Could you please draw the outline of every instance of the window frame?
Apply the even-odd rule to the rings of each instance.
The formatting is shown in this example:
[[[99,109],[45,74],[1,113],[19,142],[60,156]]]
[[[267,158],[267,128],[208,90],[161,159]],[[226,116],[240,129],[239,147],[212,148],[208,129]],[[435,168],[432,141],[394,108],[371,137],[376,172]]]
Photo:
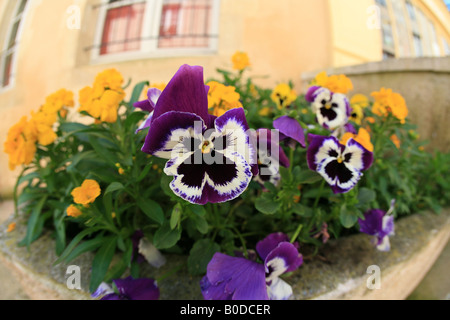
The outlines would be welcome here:
[[[8,28],[2,49],[0,60],[0,94],[11,89],[15,86],[16,74],[17,67],[18,63],[17,58],[20,44],[20,40],[22,37],[24,22],[26,18],[30,2],[30,0],[28,0],[25,4],[22,11],[19,13],[18,11],[22,2],[23,1],[17,1],[12,12]],[[7,85],[3,86],[4,79],[4,75],[6,64],[7,57],[11,55],[12,57],[12,61],[10,65],[9,79]],[[14,26],[19,21],[18,27],[16,32],[15,41],[14,45],[8,49],[11,38],[12,33]]]
[[[158,48],[158,43],[162,14],[163,4],[163,0],[126,0],[116,3],[108,3],[108,0],[102,0],[97,6],[99,11],[95,29],[94,44],[101,44],[106,16],[108,9],[134,3],[145,2],[145,6],[143,22],[141,30],[141,38],[150,40],[144,40],[140,42],[140,50],[134,51],[106,54],[100,54],[101,47],[97,45],[90,48],[91,52],[91,64],[103,64],[115,62],[138,60],[153,58],[171,57],[175,57],[193,55],[209,55],[217,53],[218,49],[219,20],[220,0],[212,0],[210,33],[212,36],[209,40],[209,47],[203,48]]]

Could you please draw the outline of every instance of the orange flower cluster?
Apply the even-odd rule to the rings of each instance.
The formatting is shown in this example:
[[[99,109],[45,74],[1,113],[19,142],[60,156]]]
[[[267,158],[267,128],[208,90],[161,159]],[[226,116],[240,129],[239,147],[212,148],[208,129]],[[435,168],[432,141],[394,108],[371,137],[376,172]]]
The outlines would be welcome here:
[[[4,150],[9,156],[9,169],[14,170],[16,166],[24,164],[27,165],[31,163],[37,150],[36,143],[45,146],[49,145],[55,141],[57,137],[52,125],[57,121],[58,114],[62,117],[66,117],[67,113],[67,107],[74,107],[73,92],[62,89],[47,97],[45,102],[36,113],[32,111],[30,120],[25,116],[20,119],[19,122],[12,126],[9,131],[4,146]]]
[[[80,112],[84,111],[94,118],[100,121],[112,123],[117,120],[118,110],[120,103],[125,98],[125,93],[122,88],[124,80],[121,74],[115,69],[109,69],[97,74],[92,88],[88,86],[80,90],[79,94]]]
[[[320,72],[316,77],[311,84],[329,89],[332,93],[339,93],[346,94],[353,89],[353,85],[351,80],[347,76],[343,75],[334,75],[328,76],[326,72]]]
[[[208,97],[208,107],[211,111],[212,114],[218,117],[222,115],[227,111],[236,108],[241,108],[243,107],[240,101],[240,95],[233,86],[227,86],[218,82],[214,81],[210,81],[205,85],[209,86]]]
[[[408,110],[405,99],[398,93],[392,91],[392,89],[381,88],[380,92],[374,92],[370,95],[375,99],[372,109],[372,112],[380,116],[386,116],[390,113],[399,120],[403,125],[408,114]]]

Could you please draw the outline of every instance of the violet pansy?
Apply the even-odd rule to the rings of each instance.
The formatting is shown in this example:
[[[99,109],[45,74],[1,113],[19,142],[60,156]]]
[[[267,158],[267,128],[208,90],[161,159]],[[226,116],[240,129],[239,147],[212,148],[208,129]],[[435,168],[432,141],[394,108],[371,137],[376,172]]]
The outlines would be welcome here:
[[[319,173],[331,187],[334,193],[345,193],[351,190],[356,184],[362,176],[362,171],[366,170],[372,165],[373,159],[373,153],[367,150],[359,143],[352,138],[347,141],[346,145],[340,144],[336,137],[330,136],[330,137],[308,134],[309,146],[307,152],[307,161],[310,169]]]
[[[311,103],[312,110],[316,117],[318,123],[325,128],[332,131],[346,125],[349,120],[351,112],[350,104],[348,99],[345,94],[331,92],[329,89],[317,86],[313,86],[308,89],[308,93],[304,96],[306,100]]]
[[[395,202],[393,199],[389,211],[388,212],[378,209],[367,210],[364,214],[364,219],[359,218],[358,222],[360,226],[360,232],[362,232],[374,236],[374,244],[378,250],[385,252],[390,251],[390,242],[389,237],[394,235],[394,217],[392,214]]]
[[[288,236],[282,233],[274,233],[257,243],[256,250],[263,264],[241,257],[233,257],[220,253],[215,254],[207,267],[207,274],[201,281],[201,288],[203,296],[207,300],[287,300],[292,294],[292,287],[279,277],[282,274],[296,270],[303,262],[302,256],[298,251],[297,245],[289,242]]]
[[[158,98],[153,113],[149,126],[149,130],[142,148],[143,152],[162,158],[168,159],[164,171],[168,175],[174,177],[169,186],[175,194],[185,200],[195,204],[218,203],[228,201],[237,197],[245,191],[257,169],[255,151],[248,135],[249,128],[246,119],[244,110],[240,108],[230,110],[220,117],[216,117],[208,113],[208,106],[207,93],[210,88],[203,83],[203,67],[182,65]]]

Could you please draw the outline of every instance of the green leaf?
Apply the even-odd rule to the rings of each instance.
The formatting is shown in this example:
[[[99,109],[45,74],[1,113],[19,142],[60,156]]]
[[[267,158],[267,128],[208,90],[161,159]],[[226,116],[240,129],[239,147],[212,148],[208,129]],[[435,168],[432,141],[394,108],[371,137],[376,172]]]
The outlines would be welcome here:
[[[146,177],[153,165],[153,161],[150,160],[150,161],[144,168],[140,174],[137,180],[137,182],[139,182],[141,181]]]
[[[206,273],[206,269],[208,264],[212,258],[215,253],[220,251],[220,246],[216,243],[209,239],[203,239],[196,242],[193,246],[190,252],[188,259],[188,270],[191,275],[201,275]]]
[[[106,195],[107,194],[111,192],[113,192],[119,190],[123,190],[125,188],[122,183],[117,182],[113,182],[107,187],[104,194]]]
[[[346,228],[350,228],[354,226],[358,220],[358,212],[353,212],[349,210],[348,209],[346,205],[347,204],[343,204],[340,210],[340,221],[342,225]]]
[[[172,247],[180,240],[181,236],[181,232],[178,228],[171,230],[170,223],[166,223],[156,231],[154,235],[153,242],[156,248],[161,249],[167,249]]]
[[[35,238],[41,228],[39,228],[39,218],[41,214],[42,209],[46,201],[48,196],[46,194],[45,196],[41,198],[37,204],[34,207],[30,216],[28,220],[27,229],[25,237],[21,242],[22,245],[26,245],[29,248],[30,245]]]
[[[272,197],[270,193],[265,193],[260,196],[260,197],[256,199],[255,204],[255,208],[259,211],[264,214],[270,215],[274,214],[280,209],[281,205],[280,203],[275,201]]]
[[[72,240],[63,252],[59,257],[54,263],[54,265],[56,265],[62,262],[67,257],[83,238],[101,229],[100,227],[94,227],[96,228],[92,228],[86,229],[78,233]]]
[[[115,253],[116,248],[117,238],[111,237],[107,237],[109,238],[104,238],[104,242],[96,254],[94,258],[92,263],[92,267],[90,285],[90,292],[94,292],[98,287],[104,279],[112,260]]]
[[[306,171],[301,171],[295,176],[296,182],[296,183],[301,184],[313,184],[322,180],[323,179],[321,175],[314,171],[310,170],[304,170]]]
[[[137,200],[137,204],[147,217],[148,217],[159,224],[162,225],[164,221],[164,213],[160,205],[156,202],[150,199],[142,198],[138,198]]]
[[[303,217],[311,217],[313,214],[313,209],[310,207],[308,207],[298,203],[293,203],[292,207],[292,211],[296,214]]]
[[[73,260],[79,256],[84,253],[93,251],[100,247],[103,243],[104,241],[104,237],[95,237],[95,238],[88,240],[84,241],[81,243],[70,252],[64,260],[67,264]]]
[[[171,229],[174,229],[179,225],[182,212],[182,208],[180,204],[178,202],[173,208],[170,220],[170,225]]]
[[[132,107],[133,104],[138,101],[144,88],[147,86],[149,86],[149,82],[147,81],[142,81],[135,85],[135,86],[133,89],[131,97],[129,101],[129,105]]]
[[[357,196],[359,204],[362,205],[366,205],[373,201],[375,201],[376,197],[376,193],[372,190],[367,188],[362,187],[364,188],[360,188]]]
[[[190,217],[193,221],[197,229],[201,234],[205,234],[208,232],[209,228],[209,226],[205,218],[206,217],[195,215],[195,214]]]

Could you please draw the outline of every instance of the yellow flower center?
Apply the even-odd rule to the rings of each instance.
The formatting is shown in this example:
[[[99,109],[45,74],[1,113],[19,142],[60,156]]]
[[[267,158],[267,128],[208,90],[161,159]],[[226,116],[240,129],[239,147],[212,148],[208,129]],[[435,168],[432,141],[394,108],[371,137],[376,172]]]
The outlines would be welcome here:
[[[213,147],[213,145],[210,141],[206,141],[202,143],[201,150],[204,155],[205,154],[209,153]]]

